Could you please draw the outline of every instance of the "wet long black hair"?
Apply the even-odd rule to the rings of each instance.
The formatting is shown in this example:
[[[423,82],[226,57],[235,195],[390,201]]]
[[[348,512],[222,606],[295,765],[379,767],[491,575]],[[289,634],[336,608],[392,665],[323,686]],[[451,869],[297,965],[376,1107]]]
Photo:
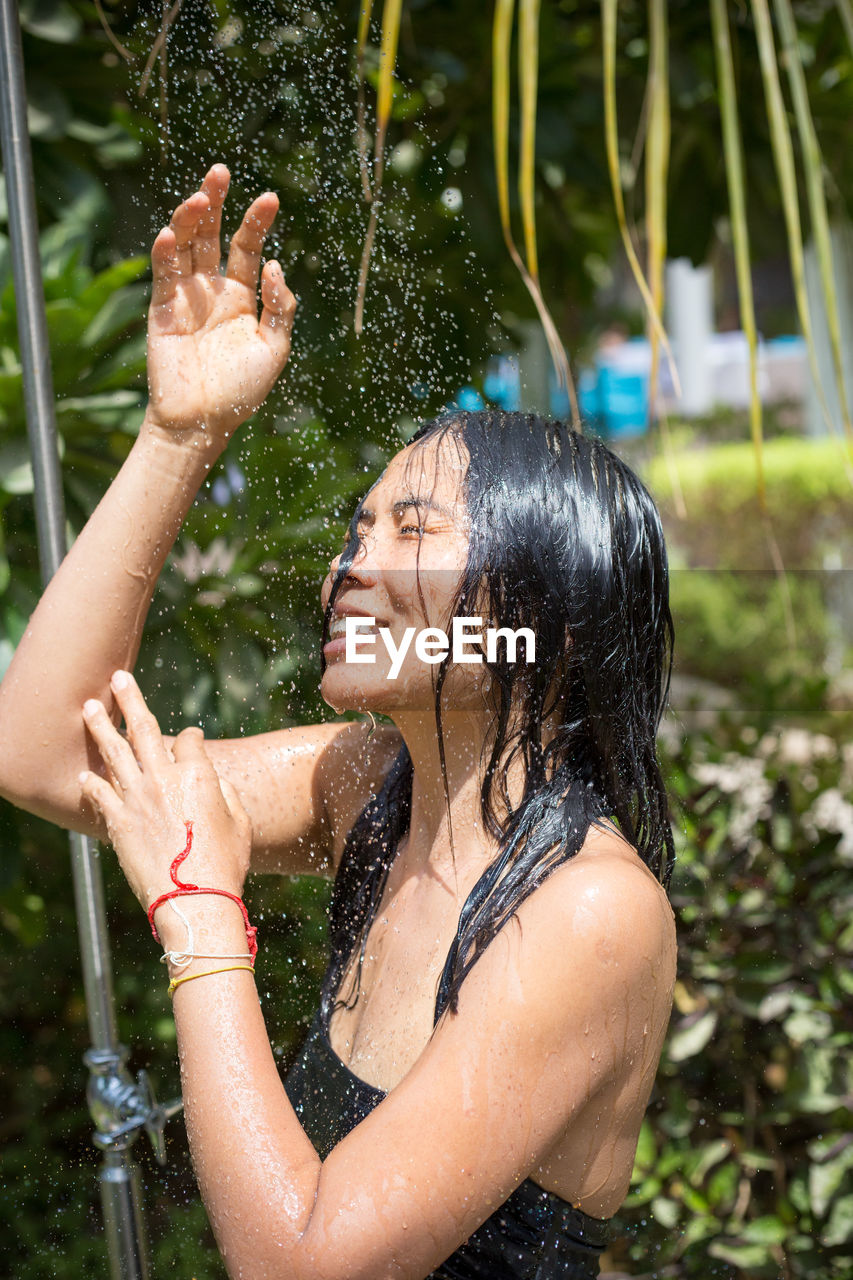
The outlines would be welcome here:
[[[466,900],[439,985],[435,1022],[447,1006],[455,1013],[461,983],[490,941],[543,880],[580,850],[591,824],[603,827],[612,819],[665,888],[669,887],[675,857],[667,800],[656,749],[656,736],[669,694],[674,632],[669,603],[667,555],[659,515],[649,492],[631,469],[599,439],[582,435],[566,424],[523,413],[455,411],[421,425],[409,445],[452,434],[468,453],[463,489],[470,525],[467,559],[450,616],[483,616],[499,627],[532,628],[536,641],[534,664],[509,661],[503,645],[489,668],[497,700],[497,716],[481,790],[483,826],[500,842],[497,855]],[[381,898],[395,851],[410,822],[413,765],[404,745],[377,795],[365,808],[349,834],[332,895],[330,922],[333,958],[324,987],[324,1000],[332,1000],[355,945],[362,950],[352,993],[334,1003],[351,1007],[357,998],[368,930]],[[324,644],[337,595],[359,550],[360,503],[349,526],[350,539],[340,560],[324,619]],[[452,658],[449,652],[436,669],[435,711],[440,761],[448,793],[439,697]],[[521,755],[525,785],[519,804],[511,807],[508,786],[510,764]],[[558,707],[557,732],[543,745],[543,720]]]

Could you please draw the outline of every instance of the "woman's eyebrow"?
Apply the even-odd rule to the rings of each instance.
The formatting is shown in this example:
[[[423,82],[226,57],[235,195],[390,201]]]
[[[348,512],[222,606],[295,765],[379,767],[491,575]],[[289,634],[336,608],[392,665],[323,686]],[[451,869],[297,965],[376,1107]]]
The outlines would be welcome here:
[[[455,514],[446,507],[434,501],[430,498],[408,494],[392,505],[391,510],[392,514],[396,515],[400,514],[409,507],[424,508],[434,511],[452,520]]]
[[[450,520],[455,519],[455,513],[447,508],[429,498],[412,494],[408,494],[391,505],[390,512],[396,516],[402,514],[405,510],[412,507],[432,510]],[[375,519],[375,513],[372,508],[362,507],[360,514],[361,518],[371,524]]]

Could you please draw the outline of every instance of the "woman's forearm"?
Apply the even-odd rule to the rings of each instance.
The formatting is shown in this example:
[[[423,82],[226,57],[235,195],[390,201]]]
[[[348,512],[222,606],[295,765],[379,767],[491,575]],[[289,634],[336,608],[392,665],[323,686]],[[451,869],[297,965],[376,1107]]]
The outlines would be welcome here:
[[[29,623],[0,688],[0,792],[17,804],[60,822],[87,830],[92,824],[91,812],[80,804],[79,770],[97,767],[97,757],[86,737],[79,708],[92,696],[112,705],[108,679],[116,668],[131,668],[138,652],[144,622],[158,576],[199,488],[222,446],[202,431],[168,433],[146,421],[125,463],[48,586]]]
[[[0,688],[0,793],[28,810],[84,832],[101,833],[95,817],[81,802],[80,771],[100,769],[98,755],[85,733],[80,709],[89,697],[114,707],[108,681],[113,671],[133,667],[156,579],[200,485],[231,433],[257,409],[280,373],[288,357],[295,301],[275,260],[266,263],[260,275],[262,311],[256,314],[260,253],[279,204],[275,194],[266,192],[251,203],[230,245],[225,274],[221,274],[220,223],[230,175],[224,165],[211,166],[200,189],[180,204],[152,246],[153,290],[149,313],[147,371],[151,398],[140,435],[122,469],[48,587],[33,616]]]
[[[302,1236],[314,1207],[322,1164],[287,1098],[274,1058],[252,974],[239,969],[196,978],[177,987],[173,996],[186,1126],[197,1180],[218,1244],[232,1280],[318,1279],[314,1259],[308,1258]],[[246,951],[244,927],[238,908],[220,897],[180,898],[181,910],[191,919],[197,953],[236,956]],[[154,916],[165,949],[179,949],[186,945],[186,930],[165,903]],[[231,959],[198,959],[180,971],[169,965],[173,977],[241,963]],[[348,1274],[345,1263],[338,1274]]]

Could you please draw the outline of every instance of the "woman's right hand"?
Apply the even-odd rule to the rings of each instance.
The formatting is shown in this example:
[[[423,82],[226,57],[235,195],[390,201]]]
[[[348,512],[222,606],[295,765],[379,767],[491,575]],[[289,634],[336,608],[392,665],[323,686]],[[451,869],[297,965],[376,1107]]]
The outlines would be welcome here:
[[[152,248],[153,288],[148,327],[148,377],[150,397],[145,426],[167,432],[196,434],[213,446],[223,448],[232,431],[260,406],[287,362],[296,300],[286,285],[279,263],[268,261],[261,274],[262,314],[258,321],[256,299],[261,250],[278,209],[278,196],[268,191],[250,205],[230,245],[225,275],[220,272],[220,232],[222,208],[231,176],[224,164],[215,164],[208,172],[200,190],[177,207],[168,226],[159,233]]]

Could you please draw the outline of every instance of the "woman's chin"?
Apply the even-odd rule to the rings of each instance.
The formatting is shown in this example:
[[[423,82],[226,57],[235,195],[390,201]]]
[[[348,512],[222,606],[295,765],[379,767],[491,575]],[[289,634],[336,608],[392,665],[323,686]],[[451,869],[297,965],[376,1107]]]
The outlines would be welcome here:
[[[338,713],[345,711],[372,712],[376,714],[392,715],[395,710],[425,710],[434,706],[434,693],[431,687],[413,690],[405,680],[392,680],[387,676],[372,673],[365,675],[364,668],[357,672],[347,671],[344,664],[328,664],[323,676],[319,688],[322,699]]]

